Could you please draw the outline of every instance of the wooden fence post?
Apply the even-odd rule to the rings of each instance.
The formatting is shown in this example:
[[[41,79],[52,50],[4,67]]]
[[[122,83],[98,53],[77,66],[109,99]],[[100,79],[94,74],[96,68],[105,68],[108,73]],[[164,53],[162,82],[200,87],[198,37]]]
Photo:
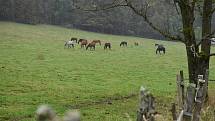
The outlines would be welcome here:
[[[203,78],[203,75],[199,75],[198,78],[199,76],[198,83],[198,89],[196,93],[195,100],[196,105],[195,106],[193,117],[193,121],[199,121],[200,119],[200,113],[206,97],[207,89],[209,74],[209,70],[206,70],[206,72]]]
[[[191,121],[192,117],[192,112],[194,103],[195,93],[195,89],[196,85],[194,83],[190,83],[188,87],[187,88],[186,102],[184,106],[183,121]]]
[[[143,87],[141,87],[140,92],[140,101],[139,108],[137,112],[137,121],[154,121],[154,117],[155,109],[154,102],[155,100],[152,94],[147,90]]]
[[[185,96],[184,85],[184,75],[182,69],[180,72],[181,84],[180,82],[182,96],[182,104],[184,105]]]
[[[176,121],[177,119],[177,115],[175,102],[174,104],[173,102],[171,110],[173,119],[173,121]]]
[[[178,99],[179,109],[182,110],[184,105],[184,97],[185,99],[184,92],[184,80],[183,71],[180,71],[180,75],[177,75],[177,79],[176,82],[177,80],[177,85]]]

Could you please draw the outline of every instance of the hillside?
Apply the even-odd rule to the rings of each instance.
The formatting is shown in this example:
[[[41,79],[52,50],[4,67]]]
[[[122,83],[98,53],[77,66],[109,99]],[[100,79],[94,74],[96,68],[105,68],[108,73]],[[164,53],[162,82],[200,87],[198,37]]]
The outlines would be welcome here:
[[[50,104],[58,113],[63,114],[66,110],[76,108],[80,109],[84,121],[127,121],[126,112],[130,115],[133,120],[135,120],[138,103],[138,93],[139,89],[142,85],[150,90],[156,98],[156,103],[158,111],[162,114],[170,121],[171,115],[169,111],[172,102],[176,101],[176,86],[175,82],[177,73],[183,69],[185,73],[185,77],[187,77],[187,71],[185,47],[182,43],[164,41],[160,41],[134,37],[106,35],[77,30],[67,29],[55,26],[43,25],[29,25],[6,22],[0,22],[0,105],[0,120],[10,120],[33,121],[35,111],[38,105],[43,104]],[[89,40],[98,39],[103,42],[111,42],[113,46],[112,51],[104,51],[102,46],[97,46],[96,51],[88,51],[81,49],[79,45],[76,45],[75,49],[64,49],[64,42],[72,37],[84,38]],[[167,49],[166,55],[155,55],[155,43],[163,44]],[[215,57],[211,61],[210,78],[215,80]],[[120,48],[119,43],[124,40],[129,42],[128,48]],[[209,85],[210,90],[214,91],[215,86],[215,82],[210,82]],[[140,46],[136,47],[132,44],[136,41],[140,43]],[[215,52],[214,46],[211,51]]]

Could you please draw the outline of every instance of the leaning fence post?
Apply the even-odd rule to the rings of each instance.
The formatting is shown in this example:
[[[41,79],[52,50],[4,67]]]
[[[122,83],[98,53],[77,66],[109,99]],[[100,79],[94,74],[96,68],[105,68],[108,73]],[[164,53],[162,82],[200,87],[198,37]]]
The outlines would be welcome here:
[[[139,107],[137,113],[137,121],[143,121],[147,120],[148,121],[152,121],[154,120],[154,116],[153,115],[155,112],[154,102],[155,100],[152,94],[147,90],[143,87],[141,87],[140,92],[140,102]]]
[[[176,121],[177,119],[177,115],[175,102],[174,104],[173,102],[171,110],[173,119],[173,121]]]
[[[180,82],[182,96],[182,104],[184,105],[185,94],[184,87],[184,75],[182,69],[180,72],[181,84]]]
[[[176,81],[177,85],[178,99],[179,109],[183,109],[184,101],[185,96],[184,95],[184,80],[183,71],[180,71],[180,75],[177,75],[177,80]]]
[[[195,89],[196,85],[194,83],[190,83],[188,87],[187,88],[186,102],[184,107],[183,120],[186,121],[191,121],[192,117],[192,112],[194,103],[195,93]]]
[[[180,75],[177,75],[177,81],[176,79],[177,87],[177,96],[178,94],[177,98],[178,96],[178,101],[179,109],[182,109],[183,105],[182,100],[182,90],[180,84],[181,86],[181,79]]]
[[[207,87],[209,75],[209,70],[206,70],[206,72],[203,78],[203,75],[198,75],[198,86],[195,98],[195,103],[196,103],[193,116],[193,121],[199,121],[200,119],[200,113],[205,100],[206,95],[207,91]]]

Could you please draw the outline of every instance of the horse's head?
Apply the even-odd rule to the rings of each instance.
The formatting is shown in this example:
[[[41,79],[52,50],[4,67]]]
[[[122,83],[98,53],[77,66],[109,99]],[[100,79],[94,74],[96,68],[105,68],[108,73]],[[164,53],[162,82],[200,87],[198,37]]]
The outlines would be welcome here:
[[[79,39],[78,42],[78,44],[82,42],[83,40],[84,39]]]
[[[155,46],[159,46],[160,45],[156,43]]]

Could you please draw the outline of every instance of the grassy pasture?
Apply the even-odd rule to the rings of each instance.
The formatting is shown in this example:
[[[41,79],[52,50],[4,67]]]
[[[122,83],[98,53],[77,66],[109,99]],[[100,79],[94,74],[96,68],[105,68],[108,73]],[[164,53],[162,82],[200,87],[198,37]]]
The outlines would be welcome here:
[[[0,120],[3,121],[7,120],[34,121],[34,113],[38,105],[43,104],[49,104],[61,115],[68,109],[78,108],[82,113],[84,121],[127,121],[126,113],[128,113],[133,120],[135,120],[137,105],[138,107],[138,92],[141,85],[149,89],[156,97],[158,111],[170,120],[172,115],[169,112],[171,102],[175,102],[176,90],[176,83],[175,85],[176,75],[179,70],[184,70],[186,78],[187,68],[185,48],[182,43],[161,41],[135,37],[120,36],[108,35],[69,29],[54,26],[42,25],[38,25],[34,26],[7,22],[0,22]],[[107,41],[112,43],[113,47],[112,51],[104,51],[102,46],[97,46],[96,51],[87,51],[83,49],[78,45],[73,49],[63,49],[64,41],[68,40],[72,37],[84,38],[90,40],[99,39],[103,42]],[[165,45],[167,49],[167,55],[156,55],[154,43],[161,43]],[[211,59],[210,79],[215,79],[215,58]],[[120,48],[119,43],[123,40],[128,41],[129,44],[128,48]],[[209,89],[214,89],[215,83],[210,81]],[[134,40],[140,43],[139,47],[134,46]],[[215,47],[211,49],[215,53]]]

